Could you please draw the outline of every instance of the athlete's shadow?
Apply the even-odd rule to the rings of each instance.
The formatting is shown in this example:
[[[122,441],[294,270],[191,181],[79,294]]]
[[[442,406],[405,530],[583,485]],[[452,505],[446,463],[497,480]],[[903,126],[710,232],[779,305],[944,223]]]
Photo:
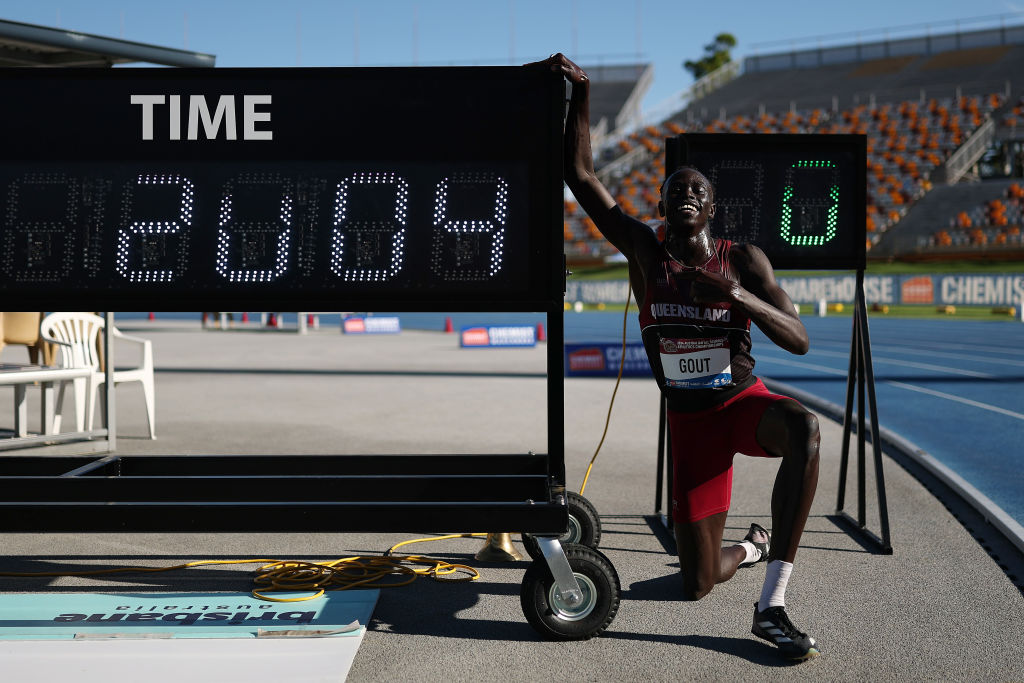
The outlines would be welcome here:
[[[621,596],[622,600],[637,600],[667,602],[674,601],[682,601],[683,586],[681,576],[678,572],[678,562],[667,566],[675,568],[675,572],[661,576],[631,583],[627,590],[622,591]]]
[[[601,638],[633,640],[648,642],[662,642],[674,645],[686,646],[704,649],[738,657],[756,664],[772,667],[787,667],[800,663],[783,660],[776,649],[752,638],[739,638],[701,635],[658,635],[614,632],[610,630],[602,634]]]
[[[799,663],[782,659],[778,651],[773,647],[752,638],[741,638],[699,635],[680,636],[679,644],[692,646],[736,656],[760,665],[774,667],[786,667],[793,666]]]
[[[528,562],[502,563],[488,563],[475,560],[472,556],[438,553],[430,557],[454,563],[468,563],[480,571],[483,577],[494,576],[494,580],[459,581],[433,580],[424,576],[407,586],[382,590],[367,630],[378,634],[415,635],[471,640],[514,641],[526,642],[540,640],[539,634],[524,621],[519,598],[521,573],[528,567]],[[481,601],[487,602],[488,609],[481,609]],[[512,575],[499,576],[510,569]]]

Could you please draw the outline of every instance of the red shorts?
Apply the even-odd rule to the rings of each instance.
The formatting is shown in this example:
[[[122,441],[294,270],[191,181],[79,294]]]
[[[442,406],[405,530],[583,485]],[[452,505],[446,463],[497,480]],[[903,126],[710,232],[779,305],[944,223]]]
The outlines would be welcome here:
[[[731,498],[733,458],[736,453],[761,457],[773,457],[756,442],[757,427],[766,409],[775,402],[789,397],[770,393],[759,378],[754,384],[720,405],[697,412],[677,412],[669,410],[667,416],[671,436],[673,471],[674,475],[672,513],[673,520],[680,523],[693,522],[729,509]]]

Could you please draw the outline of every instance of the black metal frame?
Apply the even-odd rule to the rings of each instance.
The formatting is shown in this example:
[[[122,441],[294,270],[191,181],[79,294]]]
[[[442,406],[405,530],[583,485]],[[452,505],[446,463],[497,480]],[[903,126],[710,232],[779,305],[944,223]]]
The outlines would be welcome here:
[[[111,532],[237,531],[268,532],[417,531],[446,529],[471,523],[474,531],[501,529],[538,533],[566,530],[566,507],[552,500],[553,459],[545,454],[517,455],[353,455],[71,456],[49,457],[17,456],[0,459],[5,531],[65,532],[72,531]]]
[[[4,516],[3,529],[8,532],[69,531],[108,532],[278,531],[313,532],[370,531],[411,532],[446,529],[472,524],[470,531],[506,530],[556,536],[568,530],[564,463],[562,306],[548,311],[547,384],[548,454],[316,455],[64,456],[15,454],[0,456],[0,510]],[[106,411],[111,420],[116,410]]]
[[[864,291],[864,270],[857,270],[857,277],[851,346],[843,430],[843,437],[836,509],[836,517],[854,533],[862,537],[884,554],[893,554],[891,542],[883,464],[881,456],[879,424]],[[866,528],[866,453],[865,390],[871,417],[871,437],[881,531],[881,538]],[[857,393],[857,519],[852,518],[844,509],[852,424],[853,403],[855,389]]]

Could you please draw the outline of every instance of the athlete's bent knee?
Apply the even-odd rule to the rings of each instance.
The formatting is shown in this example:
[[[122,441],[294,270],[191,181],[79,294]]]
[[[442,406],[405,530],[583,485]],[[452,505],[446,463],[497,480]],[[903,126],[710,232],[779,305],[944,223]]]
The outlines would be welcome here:
[[[803,410],[798,412],[792,412],[787,415],[786,425],[790,443],[790,452],[798,455],[809,463],[816,463],[818,456],[818,449],[820,441],[820,431],[817,417],[813,413]]]
[[[818,418],[813,413],[807,412],[804,417],[804,427],[809,439],[817,439],[820,435]]]
[[[811,412],[804,410],[790,412],[787,415],[786,424],[787,430],[794,441],[811,441],[819,438],[819,424],[816,416]]]
[[[687,580],[684,574],[683,581],[683,601],[697,601],[709,594],[715,586],[715,582],[710,582],[698,580]]]

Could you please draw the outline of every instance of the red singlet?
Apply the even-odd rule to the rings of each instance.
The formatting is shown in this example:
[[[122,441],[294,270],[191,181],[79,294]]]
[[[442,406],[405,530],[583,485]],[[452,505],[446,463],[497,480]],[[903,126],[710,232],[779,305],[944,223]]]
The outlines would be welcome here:
[[[736,453],[772,458],[756,441],[756,430],[763,413],[773,403],[788,397],[770,393],[752,373],[754,362],[750,352],[749,318],[725,304],[705,305],[694,303],[689,292],[691,270],[674,261],[664,249],[648,268],[647,293],[640,312],[642,335],[655,378],[668,401],[668,422],[671,436],[673,469],[673,521],[680,523],[696,521],[730,508],[733,458]],[[714,257],[704,268],[738,281],[729,257],[731,241],[716,240]]]

